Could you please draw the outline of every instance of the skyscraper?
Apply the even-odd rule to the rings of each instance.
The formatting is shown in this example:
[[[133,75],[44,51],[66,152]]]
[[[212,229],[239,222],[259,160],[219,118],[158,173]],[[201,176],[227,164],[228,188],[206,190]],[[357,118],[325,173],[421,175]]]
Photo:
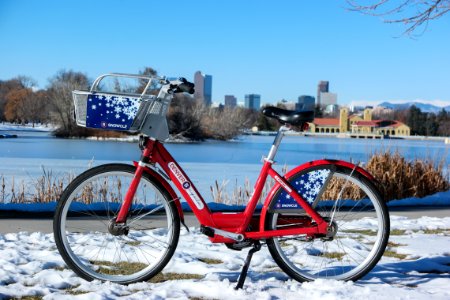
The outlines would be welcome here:
[[[329,91],[329,82],[327,81],[319,81],[317,93],[317,105],[322,106],[323,106],[322,100],[321,97],[321,93],[328,93]]]
[[[225,95],[225,105],[226,107],[230,107],[233,108],[237,106],[237,98],[233,95]]]
[[[298,101],[296,104],[295,108],[297,111],[304,110],[310,110],[314,111],[315,105],[315,98],[312,96],[304,95],[302,95],[298,97]]]
[[[329,105],[333,105],[337,104],[337,95],[336,93],[322,92],[320,93],[321,101],[321,106],[323,107]]]
[[[200,101],[207,105],[211,105],[212,101],[212,76],[210,75],[202,74],[201,71],[197,71],[194,75],[194,79],[195,89],[194,98],[198,101]]]
[[[256,110],[259,110],[260,108],[260,100],[261,96],[257,94],[248,94],[246,95],[245,96],[245,108]]]

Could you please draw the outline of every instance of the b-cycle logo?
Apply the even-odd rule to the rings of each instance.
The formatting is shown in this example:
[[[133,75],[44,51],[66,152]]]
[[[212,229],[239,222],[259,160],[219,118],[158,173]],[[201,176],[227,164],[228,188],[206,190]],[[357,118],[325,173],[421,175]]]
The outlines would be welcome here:
[[[186,182],[188,183],[187,180],[182,173],[178,168],[175,163],[171,162],[168,165],[169,168],[176,177],[178,180],[182,185]]]
[[[127,129],[127,125],[121,124],[117,124],[107,123],[106,121],[102,121],[100,125],[101,125],[102,128],[116,128]]]
[[[204,208],[204,204],[203,203],[196,192],[193,188],[191,184],[185,177],[183,174],[176,165],[175,163],[171,162],[167,165],[171,171],[175,176],[178,181],[182,186],[188,194],[198,209],[200,210]]]
[[[292,190],[289,186],[284,183],[282,179],[278,176],[275,176],[274,178],[288,193],[292,192]]]

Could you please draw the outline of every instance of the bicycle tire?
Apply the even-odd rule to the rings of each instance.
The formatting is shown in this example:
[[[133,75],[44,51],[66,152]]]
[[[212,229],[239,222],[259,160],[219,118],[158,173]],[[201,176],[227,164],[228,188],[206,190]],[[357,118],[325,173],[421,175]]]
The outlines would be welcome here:
[[[127,224],[129,231],[125,234],[113,235],[108,227],[117,215],[123,197],[135,172],[136,168],[130,165],[122,164],[106,164],[88,170],[76,177],[65,189],[58,203],[55,213],[53,225],[56,245],[62,257],[68,266],[79,276],[90,281],[95,279],[103,281],[109,281],[121,284],[128,284],[141,281],[146,281],[160,272],[170,260],[176,248],[178,242],[180,229],[180,217],[174,201],[169,194],[157,180],[149,174],[144,172],[128,215]]]
[[[268,248],[274,260],[283,271],[294,279],[301,282],[310,281],[321,278],[348,281],[355,281],[367,274],[381,258],[386,248],[389,236],[390,225],[387,207],[375,185],[365,177],[351,169],[333,165],[325,165],[309,168],[296,174],[289,179],[290,183],[307,199],[320,215],[328,221],[333,220],[333,238],[310,238],[306,236],[273,238],[267,240]],[[280,197],[284,196],[281,188],[271,200],[265,222],[266,230],[273,230],[282,226],[299,226],[288,220],[308,220],[306,213],[301,209],[288,210],[279,209]],[[299,186],[308,184],[316,188],[314,192],[301,191]],[[311,225],[315,222],[309,218]]]

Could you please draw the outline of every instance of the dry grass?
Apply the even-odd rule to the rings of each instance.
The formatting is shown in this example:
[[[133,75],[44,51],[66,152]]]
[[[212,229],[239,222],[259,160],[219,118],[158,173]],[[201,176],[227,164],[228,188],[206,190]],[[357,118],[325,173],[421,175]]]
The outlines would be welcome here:
[[[405,244],[397,243],[390,241],[388,241],[387,247],[392,248],[403,246],[408,246]]]
[[[149,282],[154,283],[159,283],[167,281],[178,280],[202,279],[205,276],[197,274],[177,273],[159,273],[153,277],[149,280]]]
[[[419,198],[439,192],[446,191],[450,188],[449,178],[443,174],[445,160],[443,159],[438,163],[432,160],[422,160],[416,159],[412,161],[408,161],[397,152],[387,152],[385,153],[375,153],[369,160],[365,167],[379,182],[378,186],[383,194],[386,201],[397,199],[401,199],[409,197],[417,197]]]
[[[204,263],[209,264],[219,264],[223,263],[223,261],[218,259],[204,258],[199,258],[198,260]]]
[[[406,231],[407,230],[396,229],[392,229],[390,232],[390,236],[394,236],[394,235],[398,236],[401,235],[405,235]]]
[[[42,168],[43,173],[41,176],[26,183],[22,178],[18,183],[14,176],[12,177],[10,183],[5,177],[0,175],[0,203],[46,203],[55,201],[59,198],[67,184],[75,178],[75,174],[67,173],[61,176],[55,176],[52,172]]]
[[[444,175],[444,168],[445,160],[443,159],[439,162],[431,160],[422,160],[416,159],[412,161],[408,161],[397,152],[386,152],[384,153],[376,153],[371,156],[364,168],[376,178],[376,183],[384,197],[385,201],[414,197],[420,198],[450,189],[449,175]],[[332,178],[329,183],[321,198],[325,200],[348,199],[358,200],[363,199],[366,195],[360,188],[342,178]],[[211,191],[214,201],[219,203],[234,204],[246,204],[253,190],[247,179],[243,187],[237,185],[237,181],[231,194],[227,192],[226,187],[227,183],[225,182],[220,185],[216,182],[215,187],[211,187]],[[273,180],[268,180],[259,201],[263,201],[274,184]],[[286,166],[282,172],[286,173]]]
[[[365,236],[376,236],[377,234],[377,232],[376,231],[368,230],[353,230],[350,229],[346,230],[341,231],[343,232],[353,234],[357,234]]]
[[[112,275],[129,275],[140,271],[147,267],[147,265],[142,263],[128,262],[121,262],[115,263],[108,261],[93,261],[90,263],[98,267],[98,273]]]
[[[450,189],[449,176],[444,175],[444,159],[438,163],[432,160],[425,161],[421,160],[408,161],[397,152],[386,152],[373,154],[364,167],[376,178],[378,187],[383,194],[386,201],[411,197],[422,197]],[[18,181],[13,177],[9,180],[0,174],[0,203],[46,203],[58,200],[67,184],[75,178],[74,174],[55,175],[50,171],[43,169],[43,175],[27,183],[23,180]],[[214,186],[210,186],[213,202],[235,205],[246,205],[253,192],[253,187],[247,178],[241,187],[236,180],[233,187],[228,191],[228,180],[220,184],[216,180]],[[107,197],[113,202],[120,202],[122,198],[122,183],[119,181],[114,183],[104,183],[105,189],[100,186],[86,186],[82,192],[78,201],[88,204],[97,198],[103,199]],[[321,199],[352,199],[359,200],[365,196],[362,191],[352,184],[344,179],[333,178],[322,195]],[[259,202],[263,202],[274,184],[274,180],[268,179],[264,187]],[[282,170],[282,174],[286,173],[287,169],[286,164]],[[343,186],[347,187],[342,191]]]
[[[352,183],[346,180],[347,179],[333,177],[329,182],[327,187],[325,191],[320,198],[323,200],[334,200],[347,199],[360,200],[366,197],[364,192],[358,187]]]
[[[210,186],[212,198],[215,203],[219,203],[235,205],[246,205],[250,198],[253,192],[253,188],[249,180],[245,178],[244,186],[239,186],[237,178],[230,193],[227,189],[229,181],[224,181],[220,184],[216,179],[214,186]],[[258,202],[262,204],[275,183],[269,176],[266,182],[260,195]],[[281,174],[285,174],[288,170],[287,165],[284,165],[281,170]]]
[[[397,259],[403,260],[408,256],[404,254],[400,254],[392,250],[388,249],[384,252],[383,256],[388,257],[399,258]]]
[[[321,256],[331,259],[335,259],[336,260],[341,261],[344,256],[346,255],[345,253],[335,252],[323,252]]]
[[[448,236],[446,235],[450,235],[450,229],[446,228],[448,229],[426,229],[419,231],[413,231],[416,232],[421,232],[421,231],[425,234],[430,234],[437,235],[442,234]]]

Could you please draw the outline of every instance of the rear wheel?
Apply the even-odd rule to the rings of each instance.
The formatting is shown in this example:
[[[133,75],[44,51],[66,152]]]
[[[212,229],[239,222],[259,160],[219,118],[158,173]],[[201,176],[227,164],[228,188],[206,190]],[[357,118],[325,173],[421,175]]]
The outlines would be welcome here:
[[[268,249],[276,262],[289,276],[299,281],[309,281],[321,278],[343,280],[357,280],[369,272],[381,258],[386,247],[389,235],[389,216],[386,206],[374,184],[364,177],[351,169],[329,165],[307,169],[288,179],[304,199],[308,201],[323,218],[332,224],[329,235],[325,237],[291,236],[267,239]],[[270,208],[266,218],[266,229],[271,230],[292,228],[314,224],[313,220],[300,208],[296,204],[284,190],[279,190],[271,201]]]
[[[57,247],[67,265],[81,277],[88,280],[96,279],[124,284],[147,280],[161,271],[173,255],[178,242],[180,227],[179,215],[175,204],[166,190],[162,187],[160,183],[148,174],[144,173],[138,187],[129,212],[126,225],[119,227],[115,226],[115,219],[120,208],[121,203],[134,176],[135,167],[121,164],[109,164],[93,168],[80,175],[72,181],[63,193],[56,209],[54,220],[54,234]]]

